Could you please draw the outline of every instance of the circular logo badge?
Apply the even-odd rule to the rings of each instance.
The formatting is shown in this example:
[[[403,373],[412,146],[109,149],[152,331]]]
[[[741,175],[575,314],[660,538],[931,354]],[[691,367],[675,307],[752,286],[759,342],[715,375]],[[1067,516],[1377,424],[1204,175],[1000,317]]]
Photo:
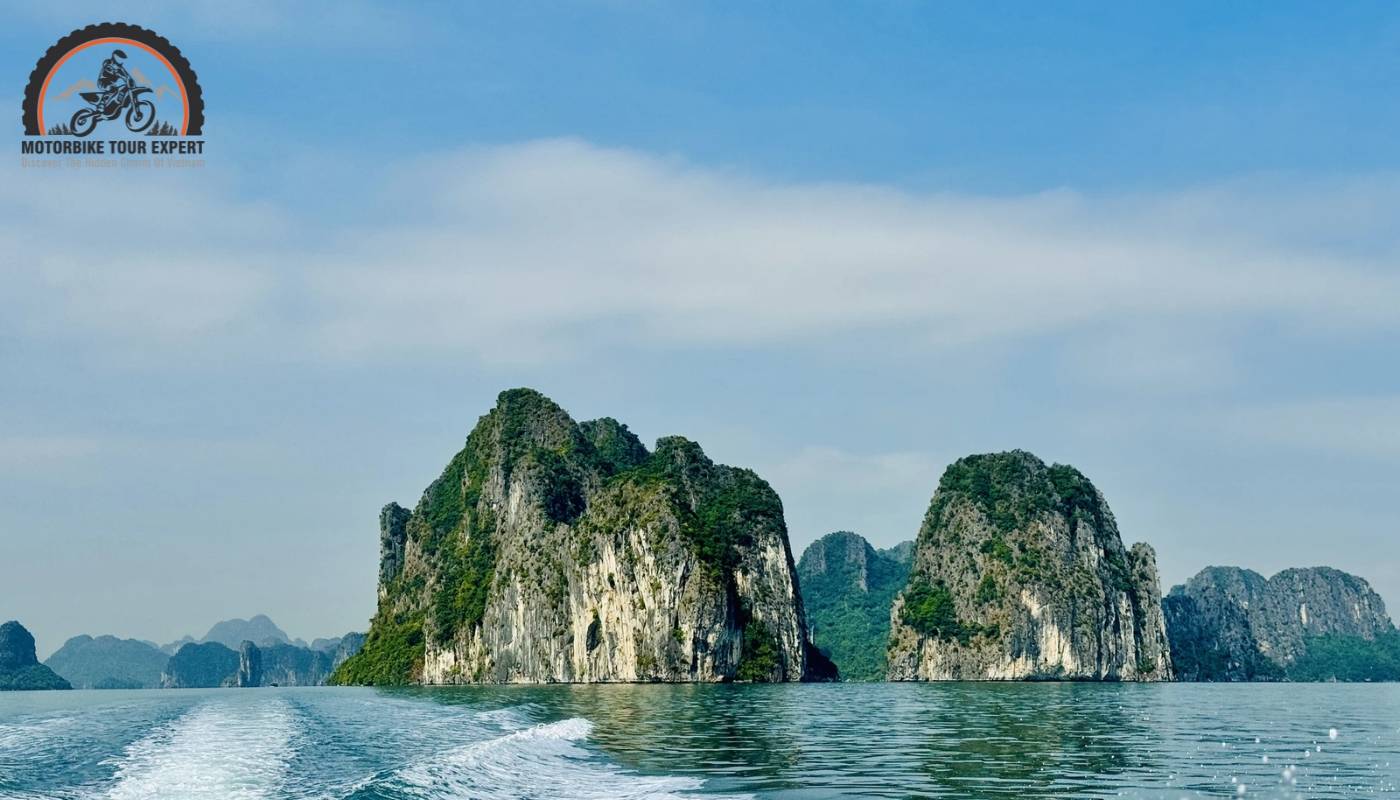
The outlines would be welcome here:
[[[101,130],[107,135],[202,136],[204,104],[197,78],[187,59],[169,41],[150,30],[125,23],[103,23],[72,32],[53,45],[36,64],[24,93],[22,118],[26,136],[87,136]]]

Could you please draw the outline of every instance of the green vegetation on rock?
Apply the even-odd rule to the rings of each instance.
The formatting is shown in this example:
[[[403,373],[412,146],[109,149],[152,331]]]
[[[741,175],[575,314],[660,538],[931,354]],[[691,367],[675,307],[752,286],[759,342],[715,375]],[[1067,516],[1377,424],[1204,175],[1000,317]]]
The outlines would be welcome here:
[[[940,519],[951,501],[959,497],[969,499],[978,506],[997,530],[1008,533],[1025,527],[1040,515],[1053,512],[1063,513],[1072,521],[1088,521],[1101,530],[1105,522],[1097,490],[1083,474],[1071,466],[1056,464],[1046,467],[1030,453],[1019,451],[973,455],[960,459],[945,470],[929,512],[930,517]]]
[[[737,680],[763,682],[772,680],[780,665],[780,649],[776,638],[766,625],[758,621],[751,621],[743,628],[742,643],[742,656],[738,664],[735,676]]]
[[[681,531],[704,565],[717,576],[730,573],[738,559],[740,549],[752,545],[751,530],[757,526],[781,524],[783,515],[782,503],[769,484],[750,470],[739,468],[716,469],[697,444],[683,437],[671,436],[658,440],[656,452],[636,466],[617,473],[610,483],[657,487],[671,494],[674,508],[681,520]]]
[[[921,634],[942,639],[956,639],[964,636],[965,628],[958,618],[952,593],[942,581],[931,582],[922,576],[916,576],[909,584],[904,593],[904,604],[901,611],[901,621]]]
[[[1359,636],[1337,635],[1312,636],[1305,638],[1305,652],[1286,669],[1287,679],[1298,681],[1340,681],[1361,682],[1400,681],[1400,632],[1392,631],[1370,640]]]
[[[891,605],[895,596],[904,586],[908,574],[910,549],[906,543],[889,550],[877,550],[856,534],[844,531],[828,534],[807,547],[798,564],[799,584],[813,643],[837,665],[842,681],[882,681],[886,670],[885,651],[889,634]]]
[[[393,620],[375,619],[360,651],[342,663],[330,677],[329,683],[336,685],[402,685],[414,682],[422,670],[425,648],[422,616],[410,616],[403,619]]]

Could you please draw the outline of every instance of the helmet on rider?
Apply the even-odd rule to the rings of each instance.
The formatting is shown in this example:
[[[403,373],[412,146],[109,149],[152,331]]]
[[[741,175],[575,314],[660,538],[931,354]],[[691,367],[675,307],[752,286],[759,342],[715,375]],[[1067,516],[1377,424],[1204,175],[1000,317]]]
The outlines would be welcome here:
[[[117,59],[126,59],[127,55],[122,49],[116,49],[112,52],[112,56]]]

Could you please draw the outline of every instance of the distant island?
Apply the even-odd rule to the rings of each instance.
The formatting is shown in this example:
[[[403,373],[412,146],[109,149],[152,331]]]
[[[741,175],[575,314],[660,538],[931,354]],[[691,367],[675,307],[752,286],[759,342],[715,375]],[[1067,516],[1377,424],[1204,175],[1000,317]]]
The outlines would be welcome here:
[[[160,676],[170,657],[147,642],[104,635],[98,636],[80,635],[69,639],[45,661],[46,666],[63,676],[77,689],[150,689],[160,687]]]
[[[0,688],[145,689],[324,685],[334,670],[360,649],[366,637],[361,632],[316,639],[308,646],[301,640],[291,640],[264,614],[248,620],[238,619],[217,622],[202,639],[187,636],[162,648],[146,641],[105,636],[78,635],[69,639],[40,666],[35,659],[33,637],[16,621],[0,627]],[[237,640],[238,636],[259,636],[258,643],[248,639]]]

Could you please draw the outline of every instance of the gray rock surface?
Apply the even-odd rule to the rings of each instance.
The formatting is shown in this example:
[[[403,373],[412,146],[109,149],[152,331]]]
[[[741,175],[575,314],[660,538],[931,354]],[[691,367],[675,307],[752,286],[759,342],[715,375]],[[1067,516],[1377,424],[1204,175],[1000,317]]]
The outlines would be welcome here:
[[[1268,579],[1250,569],[1215,566],[1204,569],[1183,585],[1174,587],[1164,600],[1168,632],[1181,680],[1235,681],[1279,679],[1305,651],[1308,637],[1338,635],[1371,640],[1394,629],[1383,602],[1364,579],[1329,567],[1287,569]]]
[[[262,661],[262,655],[258,646],[252,642],[244,640],[239,646],[239,664],[235,682],[236,686],[246,688],[263,686]]]

